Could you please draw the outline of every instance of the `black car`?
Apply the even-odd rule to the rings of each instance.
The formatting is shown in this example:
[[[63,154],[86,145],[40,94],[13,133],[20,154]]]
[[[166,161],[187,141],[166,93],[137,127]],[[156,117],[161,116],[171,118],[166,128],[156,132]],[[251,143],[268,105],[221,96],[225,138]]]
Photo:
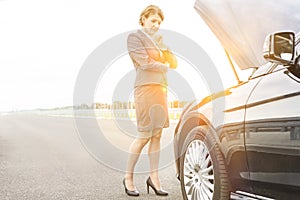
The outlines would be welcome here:
[[[221,42],[233,60],[239,65],[252,65],[255,61],[249,56],[249,50],[246,46],[234,47],[230,41],[237,41],[241,35],[249,40],[253,36],[260,43],[262,34],[264,38],[259,49],[254,52],[269,62],[261,64],[249,79],[221,92],[215,93],[197,102],[192,103],[185,108],[175,130],[174,139],[174,148],[178,178],[181,183],[182,194],[184,199],[212,199],[216,200],[227,199],[300,199],[300,52],[300,34],[295,35],[293,31],[279,31],[278,28],[299,30],[299,16],[295,22],[296,13],[293,3],[289,8],[289,16],[284,23],[274,16],[274,28],[278,31],[267,34],[268,29],[248,31],[231,35],[227,33],[233,30],[227,30],[226,36],[226,27],[213,12],[218,1],[214,1],[198,0],[195,5],[196,9]],[[260,16],[264,19],[270,13],[264,13]],[[266,8],[270,7],[270,3],[266,3]],[[222,17],[226,16],[222,10]],[[234,49],[240,50],[238,54]],[[287,12],[283,8],[282,13]],[[249,37],[243,33],[249,33]],[[248,20],[247,15],[243,18]],[[217,25],[221,26],[216,30]],[[285,4],[281,3],[279,7]]]

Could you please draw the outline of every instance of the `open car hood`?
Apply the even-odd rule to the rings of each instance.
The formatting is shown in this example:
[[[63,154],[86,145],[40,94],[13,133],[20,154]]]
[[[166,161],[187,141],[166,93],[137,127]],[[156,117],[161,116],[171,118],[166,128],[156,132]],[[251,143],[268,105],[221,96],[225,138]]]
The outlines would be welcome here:
[[[222,45],[240,69],[246,69],[260,66],[267,62],[263,57],[262,51],[265,38],[269,33],[286,30],[293,31],[296,33],[300,30],[300,0],[196,0],[195,4],[195,8],[202,18],[222,44]]]

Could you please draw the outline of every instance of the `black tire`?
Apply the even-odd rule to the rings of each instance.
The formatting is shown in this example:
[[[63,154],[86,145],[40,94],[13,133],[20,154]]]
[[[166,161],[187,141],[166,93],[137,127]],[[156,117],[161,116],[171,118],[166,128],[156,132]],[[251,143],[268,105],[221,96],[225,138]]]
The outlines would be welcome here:
[[[192,199],[193,200],[207,199],[212,200],[228,200],[230,197],[230,187],[227,173],[223,157],[219,147],[213,135],[214,133],[206,126],[198,126],[190,131],[185,140],[183,144],[180,160],[180,177],[181,187],[183,199],[188,200]]]

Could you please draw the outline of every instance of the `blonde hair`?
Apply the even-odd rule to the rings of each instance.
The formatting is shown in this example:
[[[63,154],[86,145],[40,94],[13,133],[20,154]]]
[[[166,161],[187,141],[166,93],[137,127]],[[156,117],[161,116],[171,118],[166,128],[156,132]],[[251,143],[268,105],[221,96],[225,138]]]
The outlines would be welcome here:
[[[142,27],[143,25],[142,17],[143,19],[143,17],[148,18],[150,14],[155,15],[153,14],[158,14],[162,21],[164,20],[164,16],[162,11],[158,6],[152,5],[147,6],[145,9],[144,9],[140,15],[139,23]]]

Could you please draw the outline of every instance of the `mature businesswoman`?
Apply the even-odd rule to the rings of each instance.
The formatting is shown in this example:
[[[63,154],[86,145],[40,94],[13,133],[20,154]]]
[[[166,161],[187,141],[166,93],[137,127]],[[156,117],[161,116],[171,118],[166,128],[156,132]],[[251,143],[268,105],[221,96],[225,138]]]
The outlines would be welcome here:
[[[150,5],[144,9],[140,15],[139,22],[142,28],[136,32],[129,35],[127,43],[128,51],[136,70],[136,77],[134,91],[134,95],[138,132],[138,137],[134,139],[129,150],[129,155],[127,163],[127,170],[123,180],[123,184],[127,195],[132,196],[139,196],[139,192],[135,187],[133,178],[135,166],[138,160],[140,154],[145,145],[149,142],[148,153],[150,164],[150,174],[146,182],[147,190],[149,194],[149,187],[152,188],[156,195],[166,196],[169,193],[162,189],[159,177],[158,170],[160,151],[160,141],[163,128],[169,127],[169,122],[167,106],[167,81],[166,74],[169,68],[177,68],[177,59],[168,48],[163,43],[162,36],[157,34],[164,17],[162,10],[158,7],[154,5]]]

